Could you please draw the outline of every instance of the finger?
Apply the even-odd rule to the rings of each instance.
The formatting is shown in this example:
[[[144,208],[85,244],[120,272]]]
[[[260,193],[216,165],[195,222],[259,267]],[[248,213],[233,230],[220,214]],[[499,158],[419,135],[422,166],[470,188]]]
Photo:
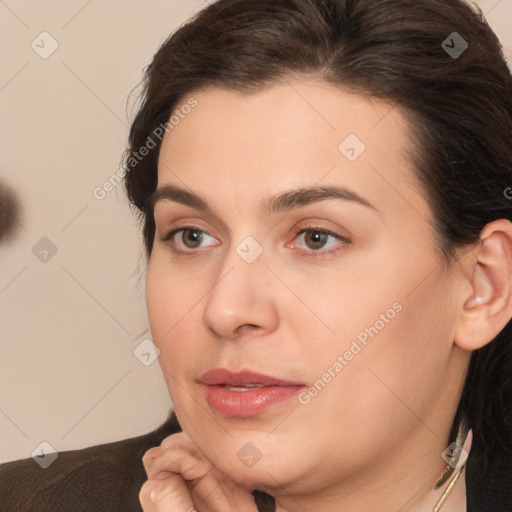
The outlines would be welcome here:
[[[188,484],[193,500],[198,506],[199,510],[206,512],[257,512],[258,510],[254,498],[250,492],[238,486],[230,480],[229,476],[224,476],[220,479],[213,476],[214,469],[209,474],[195,484],[193,488]]]
[[[180,474],[186,481],[193,482],[204,477],[212,467],[209,461],[202,456],[193,454],[181,446],[174,448],[166,448],[158,447],[148,450],[144,455],[142,459],[143,463],[148,479],[164,479],[174,474]]]
[[[175,476],[177,471],[198,509],[205,512],[257,512],[257,507],[251,492],[238,486],[226,475],[222,473],[205,459],[199,460],[187,453],[181,453],[178,458],[167,449],[154,459],[155,466],[160,468],[155,481],[164,483]],[[169,456],[174,457],[169,462]],[[174,475],[169,477],[164,475]]]
[[[184,434],[180,436],[172,435],[165,439],[159,447],[152,448],[144,454],[143,461],[149,480],[160,481],[165,481],[175,475],[181,476],[194,502],[199,505],[199,509],[205,512],[227,512],[232,510],[238,512],[256,512],[257,508],[253,496],[248,490],[240,488],[225,475],[212,465],[191,442],[188,436]]]
[[[149,480],[144,483],[139,493],[139,500],[144,512],[197,512],[187,487],[183,479],[179,475],[175,475],[165,480]]]
[[[174,489],[178,489],[175,479],[178,475],[183,485],[179,486],[178,494],[183,491],[192,496],[193,500],[201,504],[201,510],[208,512],[226,512],[232,510],[222,484],[226,477],[213,467],[209,461],[197,450],[187,438],[171,435],[158,447],[152,448],[145,453],[143,457],[144,466],[150,482],[162,483],[162,487],[155,485],[152,489],[165,489],[167,482]],[[173,496],[167,496],[163,490],[162,495],[157,501],[164,507],[174,500]],[[145,488],[152,486],[148,483]],[[150,492],[146,488],[144,493]]]

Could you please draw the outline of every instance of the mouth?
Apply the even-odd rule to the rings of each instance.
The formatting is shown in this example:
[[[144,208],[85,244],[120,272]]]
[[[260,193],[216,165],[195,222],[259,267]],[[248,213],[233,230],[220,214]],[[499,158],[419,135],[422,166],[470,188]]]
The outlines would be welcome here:
[[[306,385],[301,382],[285,380],[250,371],[244,371],[236,373],[221,368],[212,370],[203,375],[200,380],[204,387],[205,398],[208,404],[214,411],[224,416],[244,417],[257,415],[276,405],[297,395]]]

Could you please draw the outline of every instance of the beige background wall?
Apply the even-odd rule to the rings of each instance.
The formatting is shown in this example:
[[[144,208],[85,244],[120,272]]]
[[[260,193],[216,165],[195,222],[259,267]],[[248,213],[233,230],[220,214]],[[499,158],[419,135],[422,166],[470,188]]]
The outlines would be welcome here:
[[[9,245],[0,245],[0,462],[29,456],[43,440],[59,451],[111,441],[148,432],[164,420],[171,406],[157,362],[146,367],[133,353],[137,346],[150,335],[145,314],[143,284],[137,267],[142,248],[137,228],[120,185],[99,201],[92,193],[117,171],[132,117],[126,106],[129,92],[139,83],[141,71],[170,32],[206,3],[199,0],[172,0],[130,1],[110,0],[52,1],[0,0],[0,178],[19,192],[24,211],[18,235]],[[482,0],[478,2],[505,45],[507,54],[512,61],[512,0]]]

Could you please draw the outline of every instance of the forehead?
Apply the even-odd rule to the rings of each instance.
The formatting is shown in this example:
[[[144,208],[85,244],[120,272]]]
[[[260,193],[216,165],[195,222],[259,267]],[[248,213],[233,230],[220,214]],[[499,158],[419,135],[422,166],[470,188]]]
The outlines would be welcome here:
[[[175,112],[192,97],[198,105],[181,119],[164,137],[159,157],[158,186],[168,183],[187,187],[199,194],[209,196],[213,191],[227,198],[236,190],[240,201],[255,195],[266,196],[294,186],[299,187],[321,183],[346,186],[367,197],[373,204],[396,201],[398,195],[415,201],[411,184],[415,181],[407,153],[412,144],[408,124],[402,110],[397,105],[356,94],[317,80],[287,81],[286,83],[270,86],[255,93],[242,93],[219,88],[209,88],[186,96],[175,108]]]
[[[320,80],[287,81],[268,86],[256,92],[240,92],[222,88],[212,87],[193,93],[181,99],[174,108],[178,113],[192,96],[198,104],[188,115],[180,115],[179,126],[174,126],[165,137],[165,145],[182,143],[182,137],[190,138],[196,136],[194,143],[199,144],[228,135],[231,140],[246,139],[257,134],[258,138],[265,138],[275,140],[275,135],[280,137],[276,142],[282,142],[285,138],[294,139],[320,137],[324,138],[326,134],[336,134],[336,138],[348,130],[363,138],[378,127],[385,118],[388,127],[392,124],[395,130],[402,128],[406,131],[405,120],[398,106],[385,101],[357,94],[352,91],[336,87]],[[201,133],[197,132],[197,123],[202,125]]]

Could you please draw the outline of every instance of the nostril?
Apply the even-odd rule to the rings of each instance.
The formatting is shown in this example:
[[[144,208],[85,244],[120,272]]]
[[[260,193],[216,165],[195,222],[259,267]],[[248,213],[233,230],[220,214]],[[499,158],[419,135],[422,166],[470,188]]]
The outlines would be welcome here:
[[[258,325],[252,324],[243,324],[236,329],[236,333],[239,334],[241,334],[245,332],[246,331],[250,332],[255,330],[259,330],[260,327]]]

